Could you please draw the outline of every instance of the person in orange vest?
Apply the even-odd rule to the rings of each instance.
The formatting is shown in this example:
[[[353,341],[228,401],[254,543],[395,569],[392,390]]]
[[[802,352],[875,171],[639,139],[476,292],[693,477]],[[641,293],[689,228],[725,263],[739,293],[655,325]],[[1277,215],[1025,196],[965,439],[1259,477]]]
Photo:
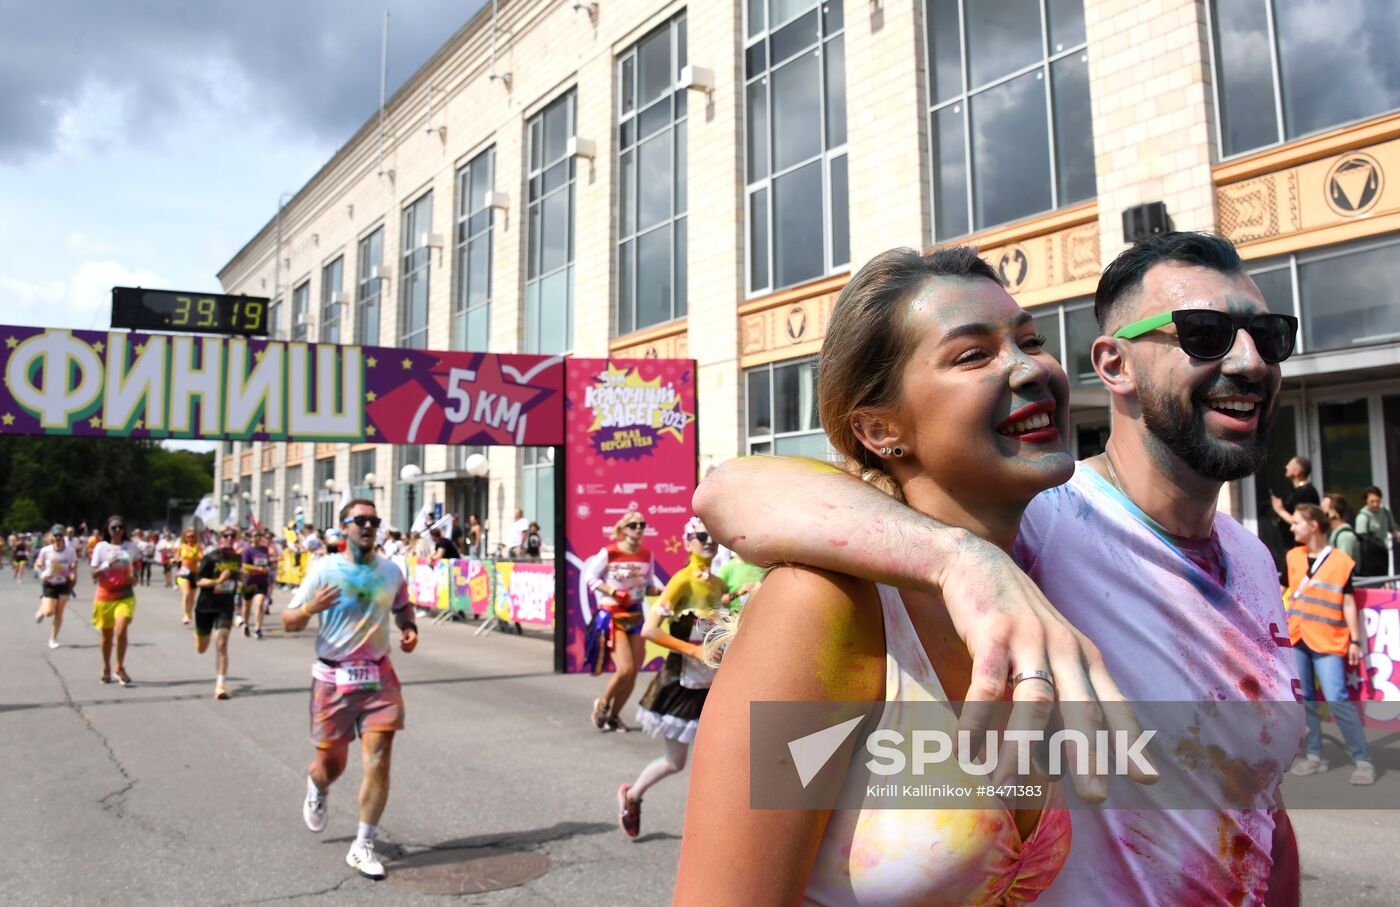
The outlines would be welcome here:
[[[1300,544],[1286,555],[1288,586],[1285,596],[1291,640],[1295,651],[1305,703],[1307,730],[1306,756],[1299,756],[1291,770],[1294,775],[1311,775],[1328,769],[1321,755],[1321,726],[1316,704],[1318,684],[1356,765],[1349,781],[1356,786],[1374,784],[1375,773],[1357,708],[1348,695],[1347,673],[1359,667],[1363,653],[1362,634],[1353,592],[1352,577],[1356,564],[1350,556],[1326,543],[1330,524],[1326,511],[1314,504],[1299,504],[1291,517],[1292,534]]]

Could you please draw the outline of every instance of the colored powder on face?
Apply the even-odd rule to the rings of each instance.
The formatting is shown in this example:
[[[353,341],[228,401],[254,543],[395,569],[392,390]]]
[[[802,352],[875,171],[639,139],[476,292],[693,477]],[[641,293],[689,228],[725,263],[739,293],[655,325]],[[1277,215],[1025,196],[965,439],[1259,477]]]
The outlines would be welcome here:
[[[835,547],[847,547],[849,544],[847,540],[841,539],[833,539],[829,541],[830,546]]]

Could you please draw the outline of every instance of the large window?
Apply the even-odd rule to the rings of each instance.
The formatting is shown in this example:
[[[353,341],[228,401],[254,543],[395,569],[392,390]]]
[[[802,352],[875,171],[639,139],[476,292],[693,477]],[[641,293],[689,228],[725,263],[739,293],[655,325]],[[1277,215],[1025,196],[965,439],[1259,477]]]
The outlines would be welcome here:
[[[315,511],[315,525],[323,531],[332,528],[338,528],[336,519],[337,513],[336,505],[339,495],[339,489],[334,486],[335,474],[335,457],[327,457],[315,461],[315,499],[317,503]],[[327,489],[327,482],[333,486]]]
[[[817,360],[813,358],[762,366],[746,371],[747,448],[750,454],[796,455],[830,459],[835,457],[822,428],[818,411],[816,382]]]
[[[380,305],[383,281],[379,276],[383,261],[384,231],[381,227],[359,241],[357,258],[358,274],[355,322],[355,342],[364,345],[379,345]]]
[[[286,519],[290,520],[294,519],[296,510],[304,506],[307,493],[303,483],[303,468],[301,464],[286,466],[284,474],[284,492],[283,497]]]
[[[409,531],[424,503],[424,490],[421,482],[406,483],[401,480],[400,474],[403,467],[411,463],[416,465],[421,469],[424,462],[424,445],[401,445],[394,447],[394,467],[391,481],[394,491],[393,525],[405,533]]]
[[[491,270],[493,211],[488,197],[494,188],[494,147],[481,153],[457,172],[457,216],[454,239],[456,270],[456,283],[453,302],[451,349],[486,351],[489,347],[490,331]]]
[[[275,512],[277,501],[277,496],[275,488],[275,470],[267,470],[262,472],[261,483],[261,491],[262,499],[259,504],[259,521],[264,528],[274,528]]]
[[[290,337],[292,341],[305,341],[309,339],[309,295],[310,283],[307,279],[293,289],[292,298],[292,319]]]
[[[843,5],[839,0],[747,0],[745,58],[745,83],[748,281],[750,295],[808,281],[849,266],[849,231]]]
[[[429,245],[432,216],[432,194],[430,190],[403,210],[402,251],[402,269],[399,330],[399,346],[412,349],[426,349],[428,336],[431,249]]]
[[[321,284],[321,314],[319,330],[320,342],[333,343],[340,343],[341,337],[340,329],[342,308],[343,256],[339,256],[323,268]]]
[[[1394,49],[1400,45],[1400,5],[1390,0],[1337,0],[1323,5],[1295,0],[1213,0],[1209,5],[1214,35],[1213,47],[1217,89],[1219,141],[1222,157],[1240,154],[1395,110],[1400,106],[1400,65]]]
[[[268,315],[268,319],[269,339],[276,340],[281,340],[286,338],[281,332],[282,299],[278,297],[273,299],[269,306]]]
[[[934,239],[940,241],[1090,199],[1096,194],[1083,0],[925,0],[930,142]]]
[[[1092,365],[1091,350],[1093,342],[1100,334],[1094,312],[1093,298],[1076,298],[1062,303],[1032,307],[1029,311],[1034,316],[1036,329],[1045,339],[1044,349],[1060,363],[1067,374],[1071,386],[1099,386],[1100,381]]]
[[[1345,244],[1250,264],[1252,277],[1264,296],[1270,310],[1299,317],[1301,324],[1297,353],[1350,348],[1363,345],[1400,342],[1400,237],[1391,237]]]
[[[523,451],[522,484],[522,509],[526,519],[539,523],[543,545],[551,547],[554,543],[554,478],[553,447],[525,447]],[[515,539],[507,538],[505,542],[507,549],[515,544]],[[509,525],[505,534],[509,536]]]
[[[528,126],[528,222],[526,304],[524,320],[525,353],[561,353],[571,349],[573,333],[574,185],[576,160],[569,153],[569,140],[575,137],[575,95],[572,89],[530,119]]]
[[[619,156],[619,227],[616,333],[623,334],[685,316],[687,310],[686,283],[687,186],[686,181],[687,90],[676,87],[680,69],[686,65],[686,18],[683,14],[658,28],[627,51],[617,62],[620,89]]]
[[[374,490],[366,480],[366,476],[374,474],[376,450],[363,450],[351,452],[350,469],[350,478],[352,489],[352,496],[375,500]],[[380,485],[377,475],[374,484]]]

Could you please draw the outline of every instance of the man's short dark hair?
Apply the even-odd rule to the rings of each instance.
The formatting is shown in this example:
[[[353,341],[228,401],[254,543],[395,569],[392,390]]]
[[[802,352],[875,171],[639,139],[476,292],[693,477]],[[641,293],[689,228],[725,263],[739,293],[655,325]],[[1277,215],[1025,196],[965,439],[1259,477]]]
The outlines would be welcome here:
[[[1383,494],[1379,487],[1372,485],[1374,486],[1369,486],[1363,489],[1363,499],[1373,495],[1379,498],[1383,498]]]
[[[1100,330],[1106,333],[1112,311],[1122,297],[1140,288],[1144,276],[1151,267],[1164,262],[1173,262],[1208,268],[1227,274],[1243,272],[1243,264],[1233,244],[1227,239],[1216,234],[1200,232],[1167,232],[1139,241],[1118,255],[1102,273],[1095,295],[1095,314]]]
[[[367,506],[377,511],[377,506],[372,500],[363,498],[354,498],[341,508],[338,519],[341,524],[344,523],[349,513],[357,506]]]
[[[1295,456],[1294,459],[1297,463],[1304,478],[1310,478],[1312,466],[1310,458],[1303,456]]]

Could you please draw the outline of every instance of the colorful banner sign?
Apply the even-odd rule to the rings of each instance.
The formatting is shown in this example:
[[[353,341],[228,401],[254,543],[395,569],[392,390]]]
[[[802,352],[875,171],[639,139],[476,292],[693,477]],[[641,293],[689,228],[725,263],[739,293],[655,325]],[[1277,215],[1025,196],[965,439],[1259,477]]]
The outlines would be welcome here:
[[[566,527],[568,570],[568,599],[565,604],[566,672],[584,672],[584,632],[596,609],[593,596],[581,579],[582,567],[611,541],[614,524],[628,511],[640,511],[648,523],[644,543],[654,554],[662,582],[688,562],[682,539],[684,525],[692,514],[690,503],[697,483],[698,441],[694,363],[689,360],[569,359],[566,368]],[[653,657],[646,667],[655,667],[660,661]]]
[[[1365,722],[1371,726],[1400,731],[1400,591],[1378,589],[1357,589],[1354,595],[1367,638],[1364,667],[1361,671],[1348,670],[1348,687],[1353,699],[1361,701]]]
[[[0,325],[0,434],[299,441],[477,445],[562,445],[564,361],[559,357],[285,342],[226,337],[67,330]]]

